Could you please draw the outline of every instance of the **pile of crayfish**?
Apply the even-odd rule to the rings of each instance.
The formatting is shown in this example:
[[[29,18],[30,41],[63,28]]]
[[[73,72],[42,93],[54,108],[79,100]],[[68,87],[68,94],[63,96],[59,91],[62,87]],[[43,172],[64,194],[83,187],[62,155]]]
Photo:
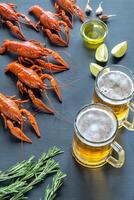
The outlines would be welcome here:
[[[28,119],[31,125],[39,138],[41,136],[38,125],[34,116],[27,110],[21,108],[21,104],[31,100],[34,105],[41,110],[47,113],[54,114],[54,109],[46,105],[41,99],[36,96],[36,92],[45,93],[47,97],[47,89],[53,89],[59,101],[62,102],[62,99],[59,87],[52,73],[53,72],[59,72],[64,71],[68,69],[68,63],[56,52],[37,41],[33,40],[28,41],[22,32],[20,26],[22,22],[27,24],[37,31],[41,28],[51,42],[57,45],[64,46],[68,46],[70,34],[69,27],[72,28],[73,26],[73,18],[76,13],[82,22],[84,23],[85,17],[80,7],[76,5],[74,0],[56,0],[55,4],[56,14],[48,11],[37,5],[32,6],[29,10],[29,12],[35,15],[39,20],[39,21],[35,26],[32,22],[27,16],[21,13],[16,11],[15,4],[9,3],[4,3],[0,2],[0,23],[5,24],[11,31],[16,37],[24,41],[21,42],[12,40],[5,40],[0,47],[0,55],[5,54],[8,52],[16,55],[17,57],[16,61],[14,61],[8,64],[5,70],[5,73],[9,72],[15,75],[18,80],[16,85],[21,94],[26,94],[28,98],[27,100],[16,99],[15,96],[7,96],[1,93],[0,94],[0,114],[4,120],[6,126],[15,137],[25,142],[32,143],[31,139],[24,134],[23,129],[25,124],[25,120]],[[51,87],[44,81],[47,80],[51,82]],[[55,61],[50,62],[50,58]],[[19,124],[21,128],[18,127]]]
[[[54,90],[59,101],[62,102],[62,99],[58,85],[56,81],[53,76],[49,73],[44,72],[44,69],[52,71],[57,72],[63,71],[68,69],[68,65],[60,55],[54,51],[50,49],[45,47],[40,43],[36,41],[27,41],[21,42],[17,41],[5,40],[0,48],[0,54],[4,54],[8,51],[17,55],[17,61],[12,62],[8,64],[5,70],[5,73],[10,72],[14,74],[18,79],[17,83],[17,87],[22,94],[27,94],[28,98],[32,101],[34,105],[44,112],[54,114],[54,109],[50,108],[40,99],[36,97],[35,93],[36,91],[42,93],[43,91],[47,92],[50,87],[42,81],[48,79],[52,85],[52,89]],[[15,100],[15,99],[11,97],[7,97],[1,94],[0,95],[0,111],[1,115],[4,119],[6,125],[10,130],[13,135],[22,140],[30,143],[32,142],[19,128],[14,126],[14,123],[18,122],[23,128],[24,122],[22,114],[25,114],[36,132],[40,138],[40,133],[35,119],[32,114],[28,111],[24,109],[20,110],[18,106],[24,101],[19,100]],[[50,55],[58,64],[49,63],[47,60]]]
[[[20,99],[16,99],[15,96],[5,96],[4,94],[0,93],[0,114],[4,120],[5,124],[6,127],[10,130],[11,134],[15,136],[17,138],[23,141],[30,143],[32,143],[31,139],[24,134],[22,130],[25,124],[25,119],[23,115],[27,116],[26,117],[29,121],[36,133],[39,138],[41,135],[39,130],[38,125],[34,117],[29,111],[25,109],[21,109],[21,104],[26,101],[24,99],[24,101]],[[21,129],[14,125],[17,123],[21,126]]]
[[[85,17],[82,10],[79,6],[75,4],[75,0],[55,0],[55,4],[54,6],[56,11],[59,15],[67,24],[70,28],[73,28],[74,21],[73,20],[75,14],[79,16],[80,20],[83,22],[85,21]]]
[[[37,31],[38,31],[36,27],[29,18],[25,15],[21,13],[16,11],[15,9],[16,5],[12,3],[6,3],[8,4],[1,2],[0,3],[0,23],[5,24],[11,31],[16,37],[22,40],[26,40],[26,38],[22,32],[20,28],[20,23],[22,23],[20,22],[25,23],[21,21],[21,18],[25,20],[26,23]]]
[[[69,42],[69,27],[72,28],[73,26],[73,17],[76,13],[77,14],[82,22],[86,21],[85,20],[85,17],[80,7],[75,4],[73,0],[56,0],[55,4],[55,8],[57,13],[53,13],[44,9],[38,5],[34,5],[29,9],[29,13],[31,13],[35,15],[39,20],[39,21],[35,26],[33,23],[27,16],[15,10],[16,5],[12,3],[4,3],[0,2],[0,23],[5,24],[11,31],[13,35],[22,40],[26,40],[26,38],[22,32],[20,27],[21,23],[23,23],[27,24],[33,28],[34,30],[39,31],[39,29],[42,29],[45,34],[49,39],[51,42],[57,45],[62,46],[68,46]],[[65,38],[63,38],[62,33],[63,32],[64,32]]]

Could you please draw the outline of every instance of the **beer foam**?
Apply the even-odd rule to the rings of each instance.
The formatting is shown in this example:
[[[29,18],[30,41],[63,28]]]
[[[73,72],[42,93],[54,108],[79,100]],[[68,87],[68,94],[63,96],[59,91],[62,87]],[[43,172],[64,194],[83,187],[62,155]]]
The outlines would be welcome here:
[[[112,71],[108,72],[99,77],[98,82],[98,87],[101,92],[102,93],[107,97],[114,100],[123,100],[129,97],[133,93],[134,89],[133,81],[124,73],[120,71]],[[98,93],[97,94],[100,96]]]
[[[111,138],[114,134],[115,133],[117,124],[116,125],[115,117],[114,119],[112,114],[107,111],[99,108],[90,108],[79,114],[76,121],[76,125],[79,132],[82,137],[88,141],[91,142],[95,143],[100,142],[104,142]]]

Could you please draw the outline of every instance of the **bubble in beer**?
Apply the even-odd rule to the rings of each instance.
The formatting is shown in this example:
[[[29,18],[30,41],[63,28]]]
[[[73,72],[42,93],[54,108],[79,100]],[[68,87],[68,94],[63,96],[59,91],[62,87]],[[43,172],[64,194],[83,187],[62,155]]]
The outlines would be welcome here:
[[[106,73],[99,77],[98,81],[98,85],[99,89],[106,97],[117,100],[121,100],[125,98],[127,98],[132,94],[134,89],[133,82],[126,74],[120,71],[111,71],[107,73]]]
[[[116,124],[114,120],[110,114],[108,114],[108,112],[99,108],[89,108],[88,110],[84,111],[84,112],[79,114],[78,119],[77,117],[76,125],[82,137],[88,141],[93,142],[104,142],[108,140],[108,139],[112,137],[112,136],[115,132],[116,128]]]

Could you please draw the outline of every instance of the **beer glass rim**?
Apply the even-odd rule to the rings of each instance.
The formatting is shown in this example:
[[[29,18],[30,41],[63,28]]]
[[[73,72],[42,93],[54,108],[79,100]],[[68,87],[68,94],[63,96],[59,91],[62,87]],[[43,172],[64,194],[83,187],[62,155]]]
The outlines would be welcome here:
[[[87,144],[97,146],[98,144],[98,147],[107,145],[107,144],[111,143],[114,139],[116,135],[118,128],[118,120],[116,116],[112,110],[112,109],[107,106],[103,104],[98,103],[95,103],[91,104],[87,104],[82,107],[81,108],[77,113],[74,121],[74,127],[76,131],[76,135],[77,135],[87,143]],[[80,132],[77,126],[77,119],[80,113],[86,109],[87,108],[92,108],[94,107],[98,107],[102,109],[104,109],[112,114],[115,119],[115,130],[113,135],[107,139],[103,141],[97,142],[91,141],[85,138]]]
[[[121,102],[129,99],[133,97],[134,93],[134,87],[133,89],[132,93],[127,97],[121,99],[117,99],[111,98],[106,95],[101,91],[100,90],[98,84],[98,80],[100,76],[101,75],[102,75],[105,70],[109,68],[113,68],[117,70],[117,67],[121,69],[123,69],[127,71],[132,77],[129,76],[129,77],[132,81],[133,83],[133,87],[134,85],[134,75],[133,71],[122,65],[114,64],[110,65],[108,65],[103,68],[98,74],[95,81],[95,89],[97,89],[101,95],[105,97],[107,99],[112,100],[116,102]]]

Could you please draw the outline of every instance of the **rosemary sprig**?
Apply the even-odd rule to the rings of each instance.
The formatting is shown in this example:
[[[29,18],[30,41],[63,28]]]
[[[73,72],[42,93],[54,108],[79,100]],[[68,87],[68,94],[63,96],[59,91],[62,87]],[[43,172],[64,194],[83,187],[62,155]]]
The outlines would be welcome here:
[[[35,176],[34,180],[33,180],[28,184],[27,185],[27,186],[22,189],[21,190],[19,193],[14,195],[10,200],[20,200],[25,198],[24,195],[26,193],[32,189],[33,189],[34,186],[39,183],[45,179],[47,175],[57,172],[59,169],[59,163],[55,162],[53,159],[49,159],[44,167],[43,171],[39,174]]]
[[[9,195],[10,196],[10,200],[19,200],[24,199],[24,194],[32,189],[34,185],[42,181],[48,174],[56,172],[59,168],[59,164],[53,160],[51,158],[59,154],[63,153],[59,148],[55,147],[51,148],[50,148],[47,153],[43,153],[41,157],[36,163],[34,162],[33,161],[33,157],[31,157],[28,161],[24,161],[14,166],[10,169],[5,172],[1,172],[1,181],[12,179],[14,182],[7,186],[1,187],[0,188],[0,199],[9,199]],[[15,178],[18,177],[16,180],[11,178]],[[20,188],[19,186],[20,184]]]
[[[33,163],[34,157],[35,156],[31,156],[31,158],[29,160],[25,161],[25,160],[19,163],[17,163],[17,164],[6,171],[4,172],[0,171],[0,182],[16,178],[21,177],[26,177],[23,179],[27,179],[28,175],[29,177],[29,178],[33,176],[33,172],[32,168],[34,168],[34,171],[38,170],[36,169],[41,167],[40,166],[45,164],[49,158],[51,158],[59,154],[63,153],[60,149],[54,146],[55,147],[50,148],[47,153],[43,153],[41,157],[38,161],[36,165],[34,167],[34,161]],[[32,172],[32,174],[30,174],[28,173]]]
[[[44,200],[54,200],[55,199],[57,190],[62,186],[63,182],[63,180],[66,176],[66,174],[65,174],[59,170],[55,176],[53,177],[52,184],[51,186],[48,185],[45,191],[45,193]]]
[[[26,187],[26,183],[27,182],[23,181],[24,182],[17,180],[15,182],[7,186],[3,187],[0,188],[0,199],[4,200],[5,199],[9,199],[10,195],[14,193],[17,193],[21,190]]]
[[[24,176],[22,180],[24,180],[22,181],[26,180],[33,178],[36,174],[36,177],[42,170],[43,172],[44,166],[50,158],[51,158],[59,154],[63,153],[63,151],[62,151],[56,147],[52,147],[54,148],[49,149],[47,153],[43,153],[41,157],[34,166],[33,169],[34,170],[28,171],[30,172],[25,175],[27,176]]]
[[[0,182],[16,178],[20,177],[25,175],[27,171],[30,171],[33,166],[33,164],[34,156],[32,156],[29,160],[25,161],[25,160],[19,163],[17,163],[17,164],[6,171],[4,172],[0,171]]]

